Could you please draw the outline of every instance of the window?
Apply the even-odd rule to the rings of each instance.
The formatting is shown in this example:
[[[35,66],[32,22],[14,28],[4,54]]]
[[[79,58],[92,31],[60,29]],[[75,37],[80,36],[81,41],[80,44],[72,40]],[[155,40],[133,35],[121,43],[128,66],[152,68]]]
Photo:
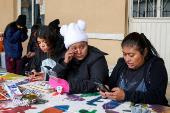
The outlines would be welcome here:
[[[162,6],[161,10],[162,14],[161,12],[161,17],[170,17],[170,0],[162,0],[162,4],[161,2]]]
[[[28,29],[31,29],[32,25],[36,24],[37,25],[44,25],[44,14],[45,14],[44,12],[45,0],[20,0],[21,7],[20,12],[22,14],[26,15],[27,18],[26,25]]]
[[[170,0],[133,0],[133,15],[134,19],[136,17],[170,17]]]

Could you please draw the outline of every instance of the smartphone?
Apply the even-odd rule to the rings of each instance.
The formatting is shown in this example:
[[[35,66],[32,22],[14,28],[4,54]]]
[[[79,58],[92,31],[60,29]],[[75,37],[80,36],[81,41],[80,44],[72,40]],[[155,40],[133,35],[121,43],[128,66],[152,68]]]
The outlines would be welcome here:
[[[30,71],[25,71],[25,73],[28,73],[30,75],[34,75],[34,73]]]
[[[110,92],[105,86],[105,85],[100,83],[94,82],[97,87],[103,92]]]
[[[48,73],[49,77],[56,78],[58,77],[56,73],[57,72],[55,72],[51,70],[47,70],[47,75]]]

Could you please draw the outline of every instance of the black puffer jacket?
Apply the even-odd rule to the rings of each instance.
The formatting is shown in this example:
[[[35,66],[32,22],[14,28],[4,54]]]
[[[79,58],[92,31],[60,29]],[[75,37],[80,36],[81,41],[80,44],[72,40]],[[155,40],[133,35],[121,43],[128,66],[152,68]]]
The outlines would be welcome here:
[[[161,58],[154,56],[150,56],[148,60],[143,64],[144,68],[144,72],[143,76],[145,83],[146,88],[147,90],[146,92],[140,91],[125,91],[125,101],[130,101],[134,103],[154,104],[166,105],[167,107],[168,103],[168,102],[165,96],[166,92],[167,84],[168,80],[167,73],[164,63],[164,62]],[[117,85],[117,81],[119,77],[123,71],[123,68],[127,65],[123,58],[122,58],[118,60],[117,64],[113,70],[109,80],[109,86],[111,90],[114,87],[120,87],[118,86]],[[137,74],[136,76],[138,76]]]
[[[30,52],[36,52],[37,48],[36,41],[36,39],[34,35],[31,35],[29,41],[27,48],[27,53]]]
[[[68,65],[64,63],[64,59],[61,59],[53,69],[53,71],[57,72],[58,76],[62,77],[69,82],[69,92],[70,94],[85,93],[92,93],[96,91],[97,91],[97,87],[95,86],[94,81],[105,84],[108,79],[108,68],[106,60],[104,56],[104,55],[108,55],[107,54],[101,51],[96,48],[95,47],[89,46],[89,50],[87,56],[81,61],[79,61],[75,59],[72,60]]]
[[[3,41],[5,52],[5,53],[8,57],[16,59],[20,59],[22,55],[23,48],[22,46],[22,42],[26,41],[26,40],[28,37],[26,30],[27,31],[26,25],[24,28],[25,31],[22,30],[17,28],[16,22],[11,22],[13,23],[8,24],[4,32],[4,37]]]
[[[47,53],[45,53],[41,50],[37,50],[34,57],[33,58],[32,64],[31,65],[30,70],[31,72],[34,68],[37,72],[45,72],[45,76],[44,80],[48,81],[49,79],[49,75],[47,74],[47,70],[50,70],[55,67],[59,59],[64,58],[64,57],[66,50],[64,44],[62,40],[60,40],[56,42],[56,46],[54,51],[50,54],[50,56],[47,55]]]

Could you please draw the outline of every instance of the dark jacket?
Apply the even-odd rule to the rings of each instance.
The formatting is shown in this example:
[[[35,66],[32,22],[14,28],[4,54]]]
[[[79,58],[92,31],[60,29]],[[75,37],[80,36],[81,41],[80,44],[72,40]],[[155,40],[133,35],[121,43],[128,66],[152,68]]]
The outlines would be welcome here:
[[[30,70],[31,72],[34,68],[37,72],[45,72],[45,76],[44,80],[48,81],[49,79],[49,77],[46,72],[51,69],[55,67],[53,66],[56,66],[57,63],[60,58],[64,58],[65,53],[66,51],[63,41],[58,41],[57,40],[55,49],[51,54],[50,52],[50,56],[46,53],[41,50],[38,50],[37,48],[37,50],[34,57],[33,58],[32,64],[31,65]]]
[[[29,41],[27,48],[27,53],[30,52],[36,52],[37,48],[36,41],[36,39],[34,35],[31,35]]]
[[[89,48],[87,56],[81,61],[75,60],[77,59],[72,59],[72,60],[69,64],[65,64],[64,61],[64,59],[61,59],[53,69],[53,71],[55,71],[59,77],[63,78],[69,82],[69,92],[70,94],[85,93],[92,93],[96,91],[97,91],[97,87],[95,86],[94,81],[96,82],[105,84],[105,83],[108,79],[108,68],[106,60],[104,56],[104,55],[108,55],[106,53],[102,52],[96,48],[89,46]]]
[[[4,35],[6,35],[3,41],[5,52],[6,55],[11,58],[17,59],[21,58],[23,49],[21,42],[24,42],[28,37],[26,33],[21,31],[17,29],[12,28],[8,28],[5,33],[7,33]]]
[[[144,67],[144,76],[143,74],[145,84],[147,91],[144,92],[140,91],[136,91],[136,90],[131,92],[125,91],[125,101],[130,101],[134,103],[138,103],[153,104],[168,105],[168,102],[165,96],[166,92],[167,84],[168,80],[167,73],[166,69],[164,65],[164,61],[160,58],[155,56],[151,56],[143,65]],[[127,65],[123,58],[122,58],[118,60],[117,64],[113,70],[110,78],[109,85],[110,89],[114,88],[115,87],[119,87],[116,85],[117,83],[118,78],[122,72],[124,67],[127,66]],[[136,76],[138,76],[137,74]]]

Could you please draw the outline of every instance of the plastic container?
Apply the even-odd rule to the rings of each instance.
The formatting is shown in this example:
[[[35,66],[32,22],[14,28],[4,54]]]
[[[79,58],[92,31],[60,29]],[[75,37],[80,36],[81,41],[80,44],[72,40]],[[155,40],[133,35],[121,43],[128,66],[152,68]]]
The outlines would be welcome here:
[[[4,33],[0,32],[0,52],[4,51],[3,50],[3,34]]]
[[[23,96],[23,99],[26,100],[28,99],[31,103],[35,103],[36,101],[37,95],[35,94],[27,94]]]
[[[1,52],[1,68],[6,68],[5,61],[5,52]]]

